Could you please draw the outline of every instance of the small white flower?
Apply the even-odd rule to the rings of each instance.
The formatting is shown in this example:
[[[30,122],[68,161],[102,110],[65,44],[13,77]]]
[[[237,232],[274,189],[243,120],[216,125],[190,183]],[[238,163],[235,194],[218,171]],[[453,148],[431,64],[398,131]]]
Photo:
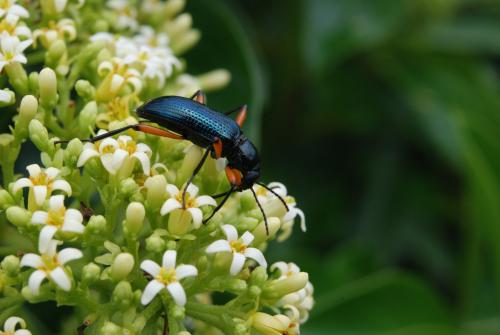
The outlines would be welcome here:
[[[121,167],[135,159],[139,161],[145,175],[149,175],[150,171],[150,157],[152,152],[147,144],[137,143],[129,136],[118,136],[118,139],[106,138],[101,141],[94,143],[86,143],[84,146],[77,163],[78,168],[82,166],[92,157],[100,157],[101,162],[106,170],[111,174],[114,175],[119,171]],[[99,131],[98,135],[106,133],[104,131]]]
[[[114,43],[115,41],[115,36],[112,34],[108,32],[98,32],[91,36],[90,39],[91,42],[96,42],[101,41],[109,43]]]
[[[314,300],[313,296],[314,290],[312,283],[308,282],[304,288],[296,292],[283,296],[277,303],[278,306],[290,309],[294,309],[300,314],[296,319],[303,323],[307,320],[310,312],[314,305]],[[284,262],[276,262],[271,267],[272,271],[276,269],[280,270],[280,276],[277,280],[282,280],[301,272],[299,267],[293,262],[288,263]]]
[[[53,0],[54,7],[57,13],[62,13],[66,7],[68,0]],[[76,7],[82,7],[85,2],[85,0],[78,0],[78,6]]]
[[[109,0],[107,3],[108,7],[109,7],[115,11],[117,15],[117,19],[116,26],[119,29],[125,29],[129,28],[133,30],[137,29],[138,25],[136,18],[137,14],[134,8],[130,4],[127,0]]]
[[[0,0],[0,17],[2,17],[9,14],[14,15],[18,17],[27,18],[29,17],[29,13],[23,6],[19,5],[16,4],[17,0]]]
[[[258,312],[253,315],[252,321],[252,325],[260,334],[267,335],[300,335],[300,325],[294,314],[289,316],[281,314],[279,314],[272,316],[266,313]]]
[[[83,217],[79,210],[73,209],[66,209],[64,205],[64,195],[57,195],[51,197],[49,200],[49,207],[48,211],[35,211],[32,216],[31,221],[34,224],[44,225],[39,236],[40,245],[48,245],[48,243],[58,231],[63,232],[76,233],[80,234],[84,232],[84,227],[82,223]]]
[[[54,240],[49,241],[39,241],[39,249],[40,255],[32,253],[25,254],[21,260],[20,265],[21,267],[26,266],[37,269],[30,276],[28,282],[28,286],[34,295],[38,295],[40,286],[42,282],[45,278],[48,278],[54,282],[57,286],[66,291],[71,290],[71,280],[63,266],[70,261],[84,257],[81,251],[75,248],[66,248],[58,252],[57,251],[57,247],[60,241]]]
[[[39,39],[45,48],[49,48],[52,44],[54,42],[58,40],[64,40],[71,41],[76,38],[77,34],[74,21],[70,19],[62,19],[57,22],[51,21],[49,22],[47,27],[35,30],[33,34],[33,37],[35,41]]]
[[[136,94],[140,92],[142,88],[142,83],[139,72],[126,63],[121,58],[115,57],[110,61],[103,61],[98,67],[98,74],[105,77],[99,88],[102,91],[98,91],[98,93],[109,95],[109,96],[101,98],[112,98],[118,94],[122,88],[128,85],[131,87]]]
[[[0,104],[4,106],[12,104],[15,102],[15,93],[12,91],[8,89],[1,89],[0,92]]]
[[[17,36],[10,36],[5,30],[0,36],[0,49],[1,47],[0,56],[0,71],[7,65],[13,63],[20,63],[24,64],[27,63],[27,58],[23,55],[24,50],[32,44],[32,40],[28,39],[21,42]]]
[[[15,193],[22,188],[29,187],[33,193],[35,201],[38,206],[42,206],[47,197],[55,190],[60,190],[64,192],[69,196],[71,196],[72,191],[69,183],[62,179],[58,179],[60,172],[60,170],[56,168],[50,167],[46,169],[42,169],[38,164],[31,164],[26,167],[29,174],[29,178],[21,178],[14,183],[13,188],[13,193]]]
[[[217,204],[215,200],[211,197],[206,195],[196,197],[199,190],[194,184],[191,184],[187,187],[185,199],[185,209],[191,214],[193,225],[195,228],[199,228],[203,219],[203,214],[200,207],[207,205],[210,206],[216,206]],[[162,206],[160,211],[161,215],[165,215],[175,210],[182,210],[182,195],[183,191],[179,190],[174,184],[167,184],[166,189],[170,196]]]
[[[13,15],[14,14],[9,14],[0,21],[0,34],[6,33],[12,36],[16,36],[23,39],[31,38],[32,33],[29,27],[23,24],[19,24],[19,16]]]
[[[163,254],[162,266],[150,260],[145,260],[141,263],[140,268],[151,275],[154,279],[150,281],[144,290],[141,299],[141,303],[145,305],[151,302],[156,295],[165,287],[174,300],[177,305],[184,306],[187,300],[185,292],[179,281],[186,277],[197,276],[198,272],[195,266],[182,264],[176,267],[176,260],[177,252],[173,250],[168,250]]]
[[[227,239],[225,240],[218,240],[209,245],[206,250],[207,253],[228,252],[232,252],[233,257],[230,269],[230,273],[234,275],[238,274],[242,269],[247,258],[250,258],[256,261],[261,266],[267,267],[267,263],[262,253],[258,248],[248,247],[253,241],[254,237],[249,231],[245,232],[238,240],[238,234],[236,229],[233,225],[226,224],[221,227],[225,234]]]
[[[25,320],[19,317],[13,316],[7,319],[4,324],[3,330],[4,331],[0,330],[0,335],[31,335],[30,331],[26,329],[26,324]],[[16,326],[19,324],[22,329],[20,329],[16,330]]]

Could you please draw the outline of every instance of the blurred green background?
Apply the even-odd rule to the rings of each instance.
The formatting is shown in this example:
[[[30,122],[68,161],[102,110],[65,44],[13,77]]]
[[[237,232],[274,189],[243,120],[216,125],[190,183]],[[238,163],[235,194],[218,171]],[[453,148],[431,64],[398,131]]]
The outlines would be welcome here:
[[[209,95],[209,105],[220,110],[228,110],[245,102],[250,103],[250,116],[246,131],[253,140],[260,143],[264,181],[283,181],[306,214],[308,233],[302,234],[296,224],[294,237],[282,244],[273,243],[269,250],[271,260],[294,261],[309,273],[315,288],[316,305],[309,322],[302,328],[303,334],[474,334],[500,334],[500,0],[323,0],[255,1],[191,0],[187,6],[203,35],[200,44],[187,55],[190,72],[197,73],[217,67],[227,67],[233,74],[232,84],[223,91]]]

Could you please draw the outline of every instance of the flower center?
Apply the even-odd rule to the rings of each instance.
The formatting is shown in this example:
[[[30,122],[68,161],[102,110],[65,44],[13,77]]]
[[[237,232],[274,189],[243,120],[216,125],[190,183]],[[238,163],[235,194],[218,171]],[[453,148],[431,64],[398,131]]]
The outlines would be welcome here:
[[[7,21],[7,19],[5,19],[0,22],[0,32],[6,32],[10,34],[8,35],[13,35],[13,34],[15,30],[15,25],[12,24]]]
[[[12,5],[10,0],[0,0],[0,8],[6,10],[8,10],[11,6]]]
[[[51,186],[52,182],[52,179],[44,172],[40,172],[38,175],[34,176],[30,176],[29,178],[33,185],[40,185]]]
[[[47,224],[53,226],[60,227],[62,226],[64,222],[64,218],[66,210],[64,207],[61,208],[55,211],[53,210],[49,210],[48,213]]]
[[[132,154],[136,152],[137,148],[135,141],[128,140],[130,141],[119,141],[119,144],[120,148],[126,151],[130,154]]]
[[[166,286],[174,282],[177,282],[176,273],[175,268],[169,268],[169,269],[162,267],[161,266],[159,274],[154,278]]]
[[[243,253],[246,249],[248,247],[239,240],[235,240],[237,241],[232,241],[230,242],[230,246],[234,252]]]
[[[41,256],[42,262],[45,264],[38,268],[38,269],[48,273],[55,269],[56,268],[60,265],[57,259],[57,253],[56,255],[42,254]]]
[[[129,115],[129,110],[128,99],[117,97],[112,100],[112,101],[108,103],[107,110],[108,108],[108,114],[112,120],[122,120],[126,119]]]
[[[185,204],[186,208],[191,208],[196,207],[196,198],[191,197],[189,192],[186,192],[185,200]],[[183,191],[181,190],[175,197],[175,198],[178,202],[182,204],[182,197]]]

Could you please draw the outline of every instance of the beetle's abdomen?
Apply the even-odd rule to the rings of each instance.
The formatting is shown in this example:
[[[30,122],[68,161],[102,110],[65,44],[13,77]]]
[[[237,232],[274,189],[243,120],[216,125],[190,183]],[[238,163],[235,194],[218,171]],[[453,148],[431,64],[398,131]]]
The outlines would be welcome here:
[[[181,134],[194,143],[201,146],[206,146],[212,144],[215,138],[219,138],[224,141],[232,141],[240,136],[241,130],[234,120],[223,114],[212,110],[206,106],[198,103],[190,99],[176,96],[167,96],[154,99],[141,106],[137,111],[140,116],[155,122],[166,128],[170,129]]]

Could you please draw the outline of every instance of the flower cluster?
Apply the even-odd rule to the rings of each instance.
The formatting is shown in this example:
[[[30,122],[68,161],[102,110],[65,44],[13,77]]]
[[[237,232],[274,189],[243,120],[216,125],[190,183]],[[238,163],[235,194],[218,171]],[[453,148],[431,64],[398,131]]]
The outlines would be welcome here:
[[[313,306],[313,289],[307,274],[292,263],[278,262],[268,266],[264,251],[273,240],[282,241],[289,237],[296,221],[305,232],[305,217],[282,183],[274,183],[233,194],[222,208],[204,225],[219,201],[211,196],[228,190],[229,184],[219,161],[209,157],[196,178],[188,182],[203,153],[202,149],[188,142],[147,135],[132,130],[93,142],[80,141],[139,121],[134,109],[148,99],[167,94],[190,96],[198,89],[213,90],[224,86],[230,78],[224,69],[197,76],[186,74],[182,54],[197,42],[200,33],[192,27],[192,16],[182,12],[184,0],[151,0],[139,2],[126,0],[90,1],[47,0],[30,2],[30,8],[15,0],[0,0],[0,108],[16,113],[8,133],[0,134],[0,163],[3,186],[0,190],[1,227],[10,226],[8,237],[3,236],[0,269],[0,322],[5,322],[0,334],[38,334],[37,324],[28,324],[16,314],[22,304],[47,301],[74,306],[74,318],[84,316],[78,331],[85,334],[156,334],[168,328],[169,334],[187,334],[191,332],[237,334],[297,334]],[[40,153],[26,168],[27,175],[15,174],[14,169],[26,141],[31,141]],[[226,292],[225,301],[213,303],[215,292]],[[253,190],[267,217],[268,228],[254,199]]]

